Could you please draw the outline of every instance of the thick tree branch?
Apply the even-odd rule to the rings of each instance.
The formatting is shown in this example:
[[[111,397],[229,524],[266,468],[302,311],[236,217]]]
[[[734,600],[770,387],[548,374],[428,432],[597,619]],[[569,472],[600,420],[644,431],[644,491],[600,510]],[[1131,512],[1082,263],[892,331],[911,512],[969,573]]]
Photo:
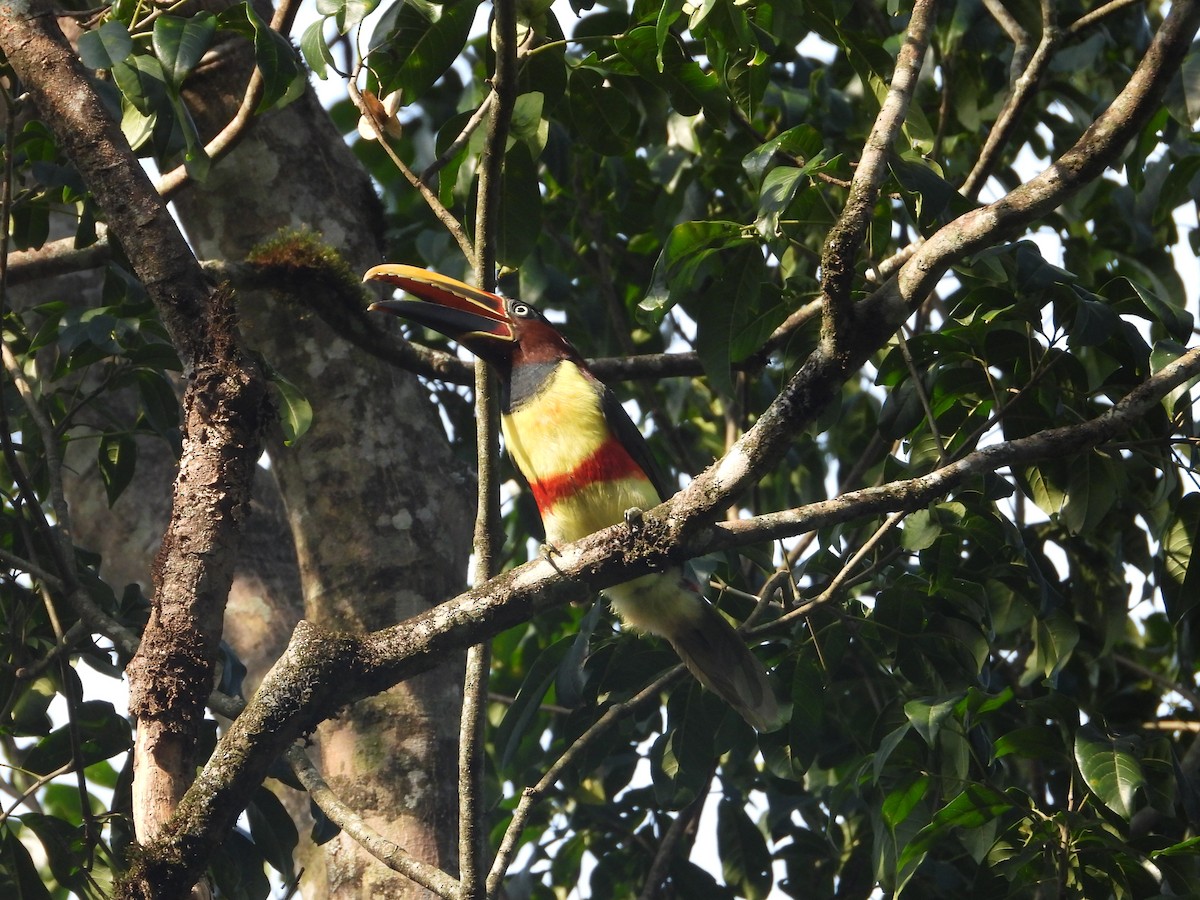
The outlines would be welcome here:
[[[235,821],[251,788],[263,778],[271,762],[295,740],[340,708],[422,672],[447,655],[577,597],[580,580],[595,591],[682,559],[891,511],[920,508],[975,475],[1001,467],[1079,452],[1132,427],[1172,389],[1200,375],[1199,347],[1162,369],[1097,419],[979,450],[929,475],[750,520],[691,529],[682,502],[687,492],[644,515],[636,533],[623,523],[557,549],[553,562],[541,557],[404,622],[363,637],[325,632],[303,621],[257,695],[227,731],[158,842],[145,849],[146,864],[163,883],[178,891],[198,875],[209,854]],[[489,881],[508,865],[498,859]]]
[[[213,295],[198,262],[56,24],[51,6],[38,0],[9,0],[0,4],[0,48],[61,148],[71,158],[156,307],[187,372],[184,447],[171,521],[155,567],[154,608],[140,650],[130,666],[131,710],[138,718],[135,771],[139,839],[150,839],[170,813],[195,772],[196,732],[209,690],[221,632],[223,606],[232,574],[232,548],[249,499],[250,479],[258,457],[260,432],[269,413],[265,383],[253,362],[239,353],[227,296]]]
[[[1200,21],[1200,5],[1194,0],[1175,3],[1129,82],[1107,110],[1085,132],[1078,142],[1047,170],[995,203],[972,211],[947,224],[920,246],[897,274],[854,309],[855,326],[845,331],[844,353],[834,354],[822,345],[809,358],[754,425],[724,457],[694,479],[675,508],[689,511],[702,511],[711,518],[774,466],[790,442],[833,397],[845,379],[891,336],[903,321],[929,294],[951,265],[984,248],[1011,239],[1039,218],[1051,212],[1116,161],[1127,143],[1153,114],[1173,73],[1177,71]]]

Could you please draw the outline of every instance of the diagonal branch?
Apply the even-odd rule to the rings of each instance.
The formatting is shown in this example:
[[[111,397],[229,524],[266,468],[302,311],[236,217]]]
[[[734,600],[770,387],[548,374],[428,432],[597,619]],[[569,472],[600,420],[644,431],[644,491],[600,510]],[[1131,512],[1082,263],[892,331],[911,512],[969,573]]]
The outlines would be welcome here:
[[[349,835],[372,856],[386,866],[447,900],[456,900],[460,895],[460,886],[457,881],[436,867],[421,861],[368,826],[361,816],[339,798],[324,780],[307,754],[298,744],[287,750],[285,758],[313,801],[327,817]]]
[[[869,228],[880,187],[886,175],[888,155],[904,121],[917,82],[929,37],[929,32],[936,5],[935,0],[916,0],[904,43],[899,51],[891,84],[865,145],[851,184],[845,208],[828,234],[821,255],[823,317],[822,334],[830,353],[838,354],[846,338],[845,332],[852,324],[852,307],[850,294],[856,258]]]
[[[255,116],[265,88],[265,79],[261,69],[256,65],[247,84],[242,102],[232,118],[219,133],[204,146],[204,153],[214,161],[225,155],[235,147],[247,133]],[[157,189],[164,198],[169,198],[188,184],[191,180],[185,165],[181,165],[162,175],[156,184]],[[299,5],[299,0],[280,0],[269,26],[286,37]]]
[[[835,395],[846,378],[891,337],[907,316],[926,298],[950,266],[974,253],[1014,237],[1067,200],[1116,161],[1126,145],[1155,111],[1173,74],[1177,72],[1200,22],[1200,1],[1183,0],[1173,6],[1127,85],[1071,149],[1041,174],[990,205],[970,211],[937,231],[914,252],[898,273],[854,309],[854,327],[842,333],[841,353],[833,353],[828,345],[819,346],[760,417],[723,458],[696,477],[675,505],[691,522],[696,511],[711,519],[774,466],[791,442]]]
[[[323,631],[304,621],[255,697],[223,735],[214,754],[185,797],[159,840],[144,848],[143,862],[168,892],[181,891],[196,878],[237,817],[251,788],[262,780],[273,760],[294,741],[345,705],[385,689],[435,665],[448,655],[577,597],[579,581],[596,591],[683,559],[891,511],[918,508],[981,472],[1076,452],[1131,428],[1173,389],[1200,374],[1200,347],[1158,371],[1097,419],[979,450],[928,475],[749,520],[689,529],[684,492],[644,515],[636,533],[622,523],[557,549],[553,562],[542,556],[400,624],[362,637]],[[558,770],[553,766],[539,784],[549,787]],[[508,864],[499,856],[489,881]]]
[[[966,198],[976,198],[998,163],[1001,153],[1022,113],[1036,94],[1039,84],[1062,39],[1062,32],[1056,25],[1053,4],[1045,0],[1042,5],[1043,16],[1041,39],[1032,54],[1022,51],[1023,46],[1019,41],[1013,57],[1013,67],[1015,72],[1010,93],[993,126],[989,129],[975,166],[964,181],[961,192]],[[1021,28],[1020,33],[1028,42],[1028,35]],[[996,6],[1003,9],[998,0],[994,0]]]

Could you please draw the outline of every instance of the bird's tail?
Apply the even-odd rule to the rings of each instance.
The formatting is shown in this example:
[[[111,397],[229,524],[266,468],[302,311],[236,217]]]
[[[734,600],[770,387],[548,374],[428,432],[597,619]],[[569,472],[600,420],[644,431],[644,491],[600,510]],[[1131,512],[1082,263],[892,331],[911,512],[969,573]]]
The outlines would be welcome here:
[[[762,666],[748,649],[740,636],[716,609],[701,598],[703,613],[664,634],[686,666],[703,685],[720,696],[751,725],[760,732],[774,731],[783,724],[783,716]]]
[[[670,642],[686,666],[701,683],[724,699],[750,724],[762,733],[781,727],[784,719],[763,668],[728,621],[705,599],[691,578],[678,568],[644,576],[605,590],[613,607],[627,626],[664,637]]]

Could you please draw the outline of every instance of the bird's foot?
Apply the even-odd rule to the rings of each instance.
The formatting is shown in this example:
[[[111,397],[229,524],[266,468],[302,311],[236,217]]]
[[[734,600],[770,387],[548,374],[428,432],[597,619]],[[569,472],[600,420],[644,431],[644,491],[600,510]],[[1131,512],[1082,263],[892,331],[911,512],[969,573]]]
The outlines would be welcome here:
[[[643,510],[636,507],[632,507],[624,511],[624,519],[625,523],[631,530],[635,530],[641,525],[643,518]]]

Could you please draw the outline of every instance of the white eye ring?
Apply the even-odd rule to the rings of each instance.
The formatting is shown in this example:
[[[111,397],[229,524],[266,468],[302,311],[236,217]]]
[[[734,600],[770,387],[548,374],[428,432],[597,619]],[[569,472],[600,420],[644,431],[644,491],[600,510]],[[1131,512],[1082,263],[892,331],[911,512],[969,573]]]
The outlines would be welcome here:
[[[529,315],[531,311],[529,307],[522,303],[514,303],[511,310],[514,315],[524,317]]]

